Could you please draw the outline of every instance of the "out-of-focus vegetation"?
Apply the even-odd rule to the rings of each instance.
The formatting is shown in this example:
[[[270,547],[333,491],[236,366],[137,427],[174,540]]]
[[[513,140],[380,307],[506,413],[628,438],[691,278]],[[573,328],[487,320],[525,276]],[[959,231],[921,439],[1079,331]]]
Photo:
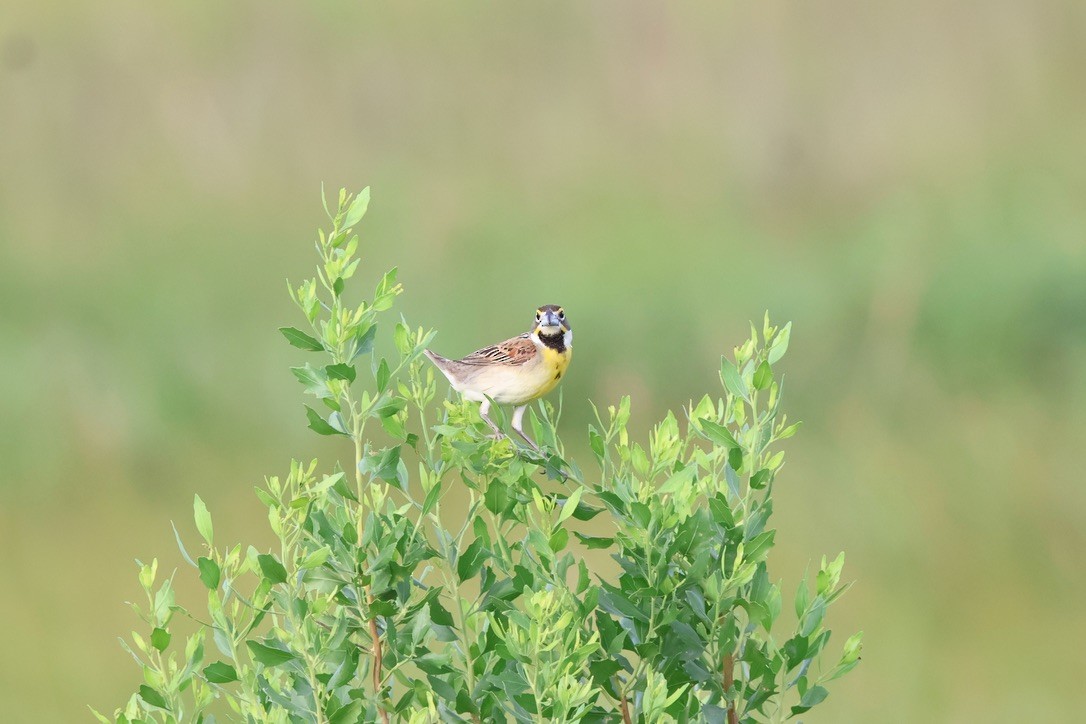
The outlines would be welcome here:
[[[577,359],[564,386],[566,425],[583,429],[591,398],[605,406],[632,392],[635,429],[705,388],[722,350],[766,310],[796,323],[785,379],[788,408],[808,425],[793,446],[777,509],[782,536],[771,564],[787,581],[801,578],[808,550],[849,550],[849,571],[861,581],[837,608],[843,628],[865,628],[866,663],[837,689],[811,721],[1069,721],[1081,711],[1086,489],[1080,483],[1086,433],[1086,48],[1086,5],[1068,1],[888,5],[837,2],[735,7],[638,4],[280,6],[254,3],[162,5],[120,0],[84,6],[9,2],[0,10],[0,478],[0,617],[7,631],[0,666],[0,703],[10,721],[74,721],[87,701],[107,707],[137,682],[113,636],[132,621],[117,592],[138,596],[130,559],[172,549],[171,517],[183,526],[194,491],[209,502],[223,539],[259,539],[265,522],[252,518],[252,485],[299,457],[342,452],[311,441],[277,328],[292,315],[282,279],[308,264],[316,188],[373,184],[378,199],[364,229],[376,268],[399,264],[409,319],[440,330],[439,348],[454,355],[519,330],[536,304],[561,302],[577,327]]]

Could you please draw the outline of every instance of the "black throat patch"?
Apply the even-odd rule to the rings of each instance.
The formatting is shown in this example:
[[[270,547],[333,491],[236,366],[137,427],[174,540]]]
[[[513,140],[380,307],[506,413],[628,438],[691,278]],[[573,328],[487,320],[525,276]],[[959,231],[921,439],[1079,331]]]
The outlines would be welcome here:
[[[539,337],[540,341],[547,347],[561,353],[565,352],[566,348],[564,338],[564,333],[560,333],[552,335],[546,335],[540,334]]]

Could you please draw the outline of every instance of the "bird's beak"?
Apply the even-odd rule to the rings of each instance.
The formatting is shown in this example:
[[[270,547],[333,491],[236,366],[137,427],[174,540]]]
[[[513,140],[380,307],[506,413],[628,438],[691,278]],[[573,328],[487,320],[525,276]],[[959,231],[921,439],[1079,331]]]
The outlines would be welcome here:
[[[556,313],[552,311],[548,310],[543,315],[539,323],[539,328],[560,329],[561,327],[561,322]]]

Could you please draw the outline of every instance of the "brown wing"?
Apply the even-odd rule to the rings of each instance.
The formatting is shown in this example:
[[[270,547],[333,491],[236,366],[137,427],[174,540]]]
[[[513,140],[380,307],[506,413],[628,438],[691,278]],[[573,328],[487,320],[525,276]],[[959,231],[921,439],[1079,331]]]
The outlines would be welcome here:
[[[460,360],[463,364],[480,366],[487,365],[500,365],[517,366],[522,365],[532,359],[538,353],[528,334],[524,334],[507,340],[495,345],[481,349]]]

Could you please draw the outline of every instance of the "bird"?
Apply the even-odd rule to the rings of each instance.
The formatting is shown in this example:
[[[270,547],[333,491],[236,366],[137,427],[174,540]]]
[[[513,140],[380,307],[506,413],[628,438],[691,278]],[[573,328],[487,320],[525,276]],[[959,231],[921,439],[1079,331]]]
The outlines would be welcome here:
[[[539,451],[539,446],[522,430],[523,417],[528,403],[543,396],[556,387],[565,375],[571,361],[573,335],[570,323],[563,308],[559,305],[547,304],[537,308],[534,320],[528,332],[476,351],[461,359],[449,359],[426,349],[425,354],[465,399],[480,402],[480,415],[493,431],[495,440],[506,437],[499,427],[489,417],[491,402],[514,405],[512,427],[534,450]]]

